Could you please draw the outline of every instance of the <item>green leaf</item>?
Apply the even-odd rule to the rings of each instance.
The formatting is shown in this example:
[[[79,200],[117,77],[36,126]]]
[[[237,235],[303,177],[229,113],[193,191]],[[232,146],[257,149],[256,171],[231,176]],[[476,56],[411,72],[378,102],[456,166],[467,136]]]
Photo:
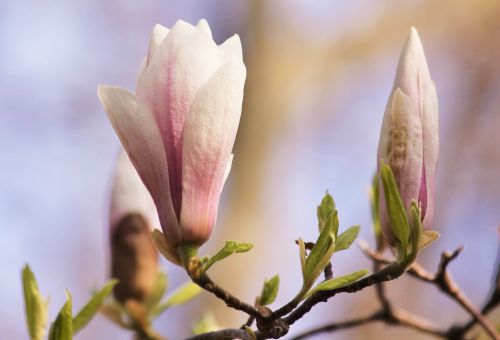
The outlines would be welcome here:
[[[419,242],[418,249],[421,249],[428,246],[435,241],[440,238],[440,234],[438,232],[431,230],[426,230],[428,231],[423,231]]]
[[[338,230],[339,221],[336,210],[329,218],[325,226],[321,232],[315,244],[306,260],[304,282],[305,286],[312,285],[328,263],[335,249],[335,237],[334,230]]]
[[[332,213],[336,210],[335,208],[335,204],[332,196],[327,191],[320,204],[317,208],[318,227],[320,232],[324,227],[326,224],[328,219]]]
[[[422,228],[421,219],[421,210],[415,200],[412,200],[411,205],[411,239],[412,253],[415,257],[418,251],[418,247],[421,237]]]
[[[357,237],[359,233],[360,229],[360,225],[355,225],[357,226],[352,226],[338,236],[335,246],[335,252],[343,250],[348,249]]]
[[[111,293],[114,286],[119,282],[116,280],[109,280],[104,286],[104,287],[92,296],[92,297],[85,305],[77,314],[73,319],[73,334],[78,333],[81,329],[85,327],[100,309],[105,300]]]
[[[192,331],[193,335],[199,335],[205,333],[216,331],[220,329],[220,327],[216,321],[212,313],[205,313],[199,321],[192,327]]]
[[[301,264],[302,274],[305,279],[306,271],[305,272],[306,257],[305,244],[303,240],[300,237],[299,240],[299,251]]]
[[[61,309],[56,319],[52,324],[49,336],[49,340],[71,340],[73,337],[73,330],[72,307],[72,299],[70,293],[66,291],[67,300]]]
[[[199,286],[192,282],[187,282],[173,293],[167,300],[159,304],[155,307],[151,313],[151,315],[153,318],[158,316],[163,313],[167,309],[173,306],[183,304],[196,297],[202,290]]]
[[[44,338],[48,315],[48,303],[41,295],[34,275],[29,266],[27,264],[22,271],[22,280],[25,305],[26,319],[29,333],[32,340],[40,340]]]
[[[279,286],[280,280],[278,275],[274,275],[271,279],[267,280],[265,280],[263,288],[259,298],[259,302],[261,306],[272,304],[275,300],[276,299],[279,288]]]
[[[252,249],[253,245],[254,244],[236,241],[226,241],[225,246],[220,250],[212,257],[207,261],[204,267],[204,271],[208,270],[212,265],[235,253],[241,253],[246,252]]]
[[[304,299],[318,291],[331,290],[337,289],[348,285],[357,281],[369,273],[369,271],[365,269],[366,270],[360,270],[347,275],[332,279],[322,282],[319,284],[304,297]]]
[[[152,239],[155,246],[160,253],[169,261],[177,265],[182,266],[181,261],[177,249],[175,248],[167,242],[162,232],[158,229],[154,229],[151,233]]]
[[[406,212],[392,171],[390,166],[381,161],[381,175],[386,205],[392,230],[395,236],[401,242],[402,249],[406,249],[409,243],[410,233],[410,228]]]
[[[168,285],[168,281],[167,274],[164,272],[159,271],[152,291],[148,297],[145,303],[147,310],[151,310],[154,307],[160,302],[164,295],[167,289]]]

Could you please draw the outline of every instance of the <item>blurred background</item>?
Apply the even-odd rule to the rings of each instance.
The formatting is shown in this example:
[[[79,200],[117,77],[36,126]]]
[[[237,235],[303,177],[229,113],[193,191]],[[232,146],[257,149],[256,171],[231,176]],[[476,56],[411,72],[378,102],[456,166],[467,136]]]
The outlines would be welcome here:
[[[27,339],[19,270],[28,262],[37,276],[42,293],[50,296],[51,321],[63,303],[65,287],[73,293],[75,310],[84,303],[92,287],[102,284],[108,277],[107,217],[110,181],[119,143],[95,94],[98,83],[134,88],[138,67],[146,51],[151,29],[156,22],[169,27],[180,18],[193,24],[206,17],[219,44],[236,32],[241,36],[248,74],[242,119],[237,140],[232,172],[226,185],[214,236],[202,250],[208,254],[221,246],[225,239],[236,239],[255,243],[253,251],[234,257],[214,267],[212,276],[230,291],[251,302],[259,292],[264,279],[279,273],[282,284],[275,307],[287,302],[300,288],[301,280],[297,246],[293,243],[299,236],[312,241],[316,236],[316,206],[327,189],[333,194],[339,210],[341,228],[362,224],[361,238],[374,245],[367,191],[375,166],[375,157],[382,116],[392,84],[401,47],[412,25],[419,29],[440,101],[441,152],[437,178],[435,226],[443,237],[419,258],[423,265],[434,271],[440,252],[463,244],[467,248],[451,267],[454,277],[477,306],[488,295],[498,244],[496,229],[500,222],[500,2],[495,0],[345,1],[322,0],[174,1],[93,0],[81,1],[0,1],[0,337],[4,339]],[[388,284],[390,295],[399,304],[445,326],[469,318],[459,307],[432,288],[407,277]],[[172,339],[181,339],[206,310],[212,310],[221,326],[238,326],[245,318],[206,294],[184,306],[166,312],[154,325]],[[328,304],[321,304],[291,328],[291,335],[326,322],[368,313],[379,307],[372,288],[356,295],[340,295]],[[336,334],[337,339],[427,338],[413,331],[376,324]],[[125,339],[131,336],[99,315],[76,339]],[[356,247],[335,256],[334,272],[339,275],[371,266]],[[164,262],[174,289],[188,278],[182,271]]]

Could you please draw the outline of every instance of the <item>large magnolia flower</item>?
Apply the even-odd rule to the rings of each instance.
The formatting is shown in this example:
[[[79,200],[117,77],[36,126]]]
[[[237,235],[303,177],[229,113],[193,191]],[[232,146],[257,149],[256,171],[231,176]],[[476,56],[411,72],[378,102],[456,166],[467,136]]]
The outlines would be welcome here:
[[[140,71],[135,95],[119,87],[99,86],[98,95],[116,132],[141,178],[151,194],[158,210],[161,224],[168,243],[173,246],[178,246],[183,242],[200,245],[207,240],[215,223],[220,195],[232,157],[231,152],[240,118],[246,72],[242,59],[241,43],[238,36],[234,35],[218,47],[212,38],[210,28],[205,20],[201,20],[196,27],[179,20],[170,30],[158,24],[153,30],[148,52]]]
[[[382,160],[390,166],[394,174],[403,203],[410,217],[411,200],[417,201],[421,208],[421,215],[424,229],[429,230],[432,226],[434,207],[434,180],[439,147],[438,126],[438,104],[435,86],[431,78],[423,48],[416,29],[412,28],[401,54],[393,89],[389,98],[384,117],[378,149],[378,164]],[[394,238],[387,213],[383,189],[381,190],[379,202],[381,223],[384,234],[390,243],[394,242]]]

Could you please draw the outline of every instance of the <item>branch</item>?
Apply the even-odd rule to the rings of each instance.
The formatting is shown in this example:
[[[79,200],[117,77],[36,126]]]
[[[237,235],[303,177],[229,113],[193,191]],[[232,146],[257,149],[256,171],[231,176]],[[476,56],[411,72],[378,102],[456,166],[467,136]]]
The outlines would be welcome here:
[[[218,298],[224,301],[227,306],[240,311],[244,312],[249,315],[255,318],[260,318],[262,317],[258,310],[251,305],[247,303],[242,301],[238,298],[231,294],[221,287],[216,284],[207,274],[203,274],[201,277],[197,278],[192,277],[193,282],[205,290],[213,294]]]
[[[497,252],[496,269],[496,274],[495,274],[492,286],[493,286],[492,290],[481,311],[481,314],[485,315],[489,313],[493,309],[500,304],[500,246]],[[476,324],[476,318],[472,318],[467,323],[461,326],[455,326],[450,329],[449,333],[453,338],[460,339],[465,334]]]
[[[284,320],[290,325],[291,325],[301,318],[313,308],[317,304],[321,302],[325,302],[330,298],[340,293],[354,293],[378,283],[392,280],[397,278],[399,275],[394,276],[394,271],[390,264],[382,270],[371,275],[346,286],[337,289],[325,291],[319,291],[315,293],[308,298],[299,306],[288,315]]]
[[[210,332],[194,336],[186,339],[187,340],[231,340],[235,339],[252,340],[252,338],[246,331],[239,329],[225,329],[223,330]]]
[[[353,328],[354,327],[373,322],[382,320],[384,314],[380,311],[367,316],[349,320],[336,323],[329,324],[318,328],[307,331],[296,336],[290,340],[298,340],[303,339],[322,333],[327,333],[337,331],[343,329]]]
[[[339,330],[351,328],[374,322],[383,322],[389,325],[401,326],[414,329],[422,332],[442,338],[446,338],[447,334],[445,331],[441,330],[427,321],[419,318],[416,316],[394,307],[392,307],[387,313],[382,309],[370,315],[363,317],[326,325],[300,334],[291,339],[294,340],[304,339],[308,337],[322,333],[327,333],[334,332]]]
[[[473,322],[469,329],[475,322],[479,323],[492,339],[500,340],[500,336],[493,325],[476,309],[452,278],[447,269],[449,264],[460,254],[464,247],[458,247],[453,253],[443,252],[441,256],[441,260],[436,273],[432,274],[429,273],[422,267],[418,263],[414,263],[408,270],[408,274],[422,281],[430,283],[435,285],[444,293],[450,297],[463,307],[473,318]],[[383,263],[387,263],[391,261],[387,259],[380,254],[370,251],[365,244],[359,244],[365,254],[374,260]],[[457,332],[456,327],[452,327],[449,331],[449,334],[454,334]]]

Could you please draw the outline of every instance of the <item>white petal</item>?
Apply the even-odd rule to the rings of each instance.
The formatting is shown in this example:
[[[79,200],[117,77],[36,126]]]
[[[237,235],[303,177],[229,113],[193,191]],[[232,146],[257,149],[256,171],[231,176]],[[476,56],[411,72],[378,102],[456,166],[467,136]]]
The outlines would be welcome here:
[[[224,59],[228,61],[231,60],[238,61],[242,61],[242,48],[241,41],[238,35],[236,34],[235,34],[219,46],[219,49]]]
[[[183,164],[181,226],[181,231],[184,239],[202,243],[208,239],[215,221],[225,173],[235,138],[240,118],[243,95],[243,89],[246,72],[243,63],[228,62],[219,68],[212,78],[203,86],[197,94],[191,110],[186,119],[183,140]]]
[[[127,215],[136,213],[142,215],[146,220],[150,228],[160,227],[156,207],[152,198],[139,176],[136,170],[129,159],[126,152],[122,149],[117,161],[111,195],[110,218],[110,225],[113,230],[119,221]]]
[[[165,27],[159,24],[156,24],[153,29],[151,35],[148,53],[147,59],[147,63],[149,63],[152,57],[156,52],[158,48],[161,44],[169,32],[168,28]]]
[[[173,208],[170,193],[166,158],[160,132],[157,126],[152,113],[136,96],[124,89],[117,87],[99,85],[98,90],[98,95],[116,132],[136,169],[153,198],[158,209],[161,222],[169,242],[175,245],[180,241],[180,236],[178,224]]]
[[[196,26],[198,29],[206,34],[212,39],[212,33],[207,21],[205,19],[201,19],[197,24]]]

